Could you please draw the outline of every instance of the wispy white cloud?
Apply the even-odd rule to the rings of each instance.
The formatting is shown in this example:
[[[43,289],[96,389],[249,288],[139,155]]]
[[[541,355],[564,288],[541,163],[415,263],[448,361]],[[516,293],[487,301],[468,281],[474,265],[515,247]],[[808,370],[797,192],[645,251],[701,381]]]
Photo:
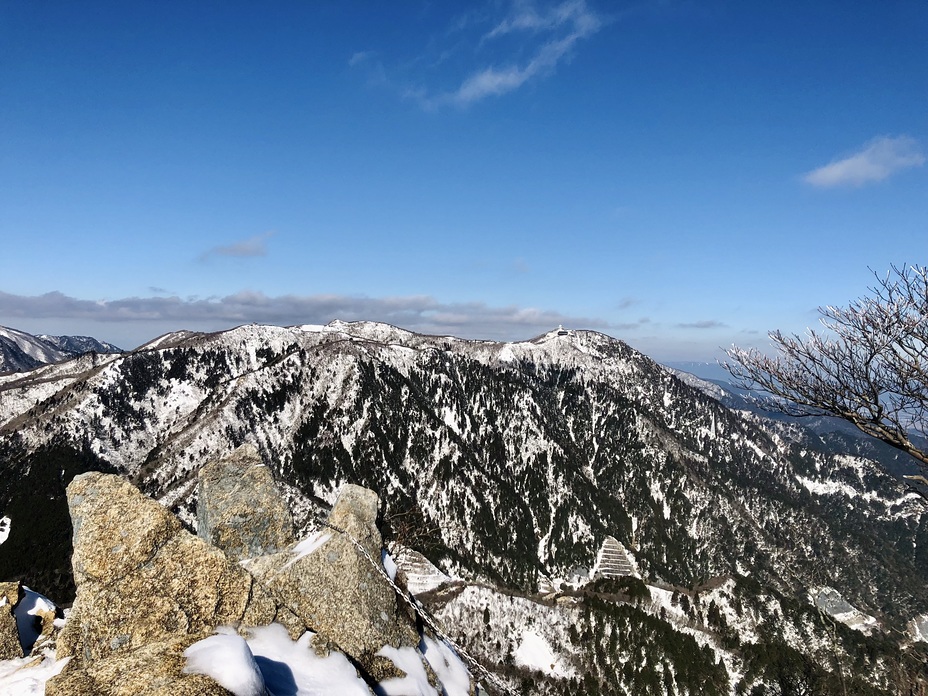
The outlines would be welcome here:
[[[617,327],[599,318],[566,314],[558,311],[514,306],[494,307],[479,302],[445,303],[428,296],[415,296],[376,298],[339,295],[287,295],[272,297],[259,292],[245,291],[217,298],[135,297],[103,301],[77,299],[56,291],[33,297],[0,292],[0,322],[15,326],[19,323],[53,319],[92,324],[133,323],[154,328],[145,335],[150,339],[165,331],[181,329],[214,330],[251,322],[284,325],[327,323],[333,319],[385,321],[417,332],[505,340],[526,339],[559,325],[606,330]]]
[[[584,0],[573,0],[539,11],[533,2],[526,0],[519,0],[513,4],[512,11],[508,17],[499,23],[484,37],[488,39],[519,31],[559,31],[565,26],[570,26],[581,32],[588,33],[596,32],[600,25],[600,20],[588,8]]]
[[[578,43],[599,31],[607,21],[588,6],[586,0],[568,0],[552,3],[548,0],[509,0],[509,2],[490,2],[487,7],[459,16],[447,32],[433,37],[423,55],[390,68],[374,58],[370,52],[359,52],[350,57],[349,64],[372,73],[370,84],[393,89],[408,99],[416,101],[427,111],[449,106],[465,107],[492,96],[499,96],[515,91],[527,83],[551,75],[561,63],[569,59]],[[475,69],[478,60],[482,67]]]
[[[539,11],[533,2],[522,0],[514,4],[512,13],[484,36],[482,40],[490,40],[518,32],[527,32],[533,35],[543,34],[547,38],[531,49],[530,58],[520,62],[511,62],[505,65],[487,67],[468,76],[454,92],[438,97],[437,102],[449,102],[464,106],[474,103],[491,96],[499,96],[515,90],[530,80],[551,73],[570,52],[579,41],[597,32],[603,26],[600,18],[588,8],[584,0],[573,0],[559,4],[545,11]]]
[[[275,234],[269,231],[228,245],[224,245],[216,246],[202,253],[198,258],[202,262],[214,257],[254,257],[265,256],[267,253],[266,241]]]
[[[918,142],[913,138],[904,135],[895,137],[882,136],[874,139],[857,152],[809,172],[803,176],[803,180],[810,185],[822,188],[847,186],[859,187],[869,183],[881,181],[898,171],[923,165],[926,159]]]

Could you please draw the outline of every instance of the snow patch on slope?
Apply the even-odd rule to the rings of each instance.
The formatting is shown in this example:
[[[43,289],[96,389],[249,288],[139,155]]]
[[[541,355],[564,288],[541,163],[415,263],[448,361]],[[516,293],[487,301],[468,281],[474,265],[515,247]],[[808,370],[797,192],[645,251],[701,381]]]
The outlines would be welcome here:
[[[546,639],[533,630],[529,629],[523,632],[519,646],[514,655],[516,664],[522,666],[545,673],[550,676],[567,677],[571,675],[571,671],[566,666],[562,658],[554,652]]]

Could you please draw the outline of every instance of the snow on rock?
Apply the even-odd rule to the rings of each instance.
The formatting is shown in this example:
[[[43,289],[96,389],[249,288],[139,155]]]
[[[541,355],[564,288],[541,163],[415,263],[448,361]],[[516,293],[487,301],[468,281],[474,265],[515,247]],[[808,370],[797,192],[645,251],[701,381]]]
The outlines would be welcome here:
[[[443,696],[469,696],[471,683],[469,672],[453,649],[445,641],[436,641],[424,636],[420,648],[441,682],[444,692]]]
[[[285,628],[279,624],[250,629],[247,643],[263,676],[269,692],[275,696],[325,696],[331,694],[342,696],[369,696],[370,692],[365,684],[358,676],[355,668],[343,653],[334,650],[324,657],[317,654],[310,643],[314,633],[306,632],[296,641],[291,640]]]
[[[285,570],[301,559],[313,553],[327,542],[332,537],[331,533],[325,532],[319,530],[314,532],[296,544],[291,551],[295,556],[283,566],[281,570]]]
[[[235,696],[265,696],[266,690],[264,678],[251,650],[244,639],[229,628],[219,628],[215,634],[193,644],[183,652],[187,662],[182,672],[188,674],[203,674],[209,676]]]
[[[836,589],[825,586],[812,594],[811,598],[815,606],[834,619],[853,629],[869,634],[878,627],[876,618],[864,613],[846,601]]]
[[[21,642],[27,652],[32,649],[41,634],[42,619],[40,614],[54,613],[57,607],[54,603],[44,596],[32,590],[26,586],[22,586],[23,596],[14,609],[14,613]]]
[[[291,640],[283,625],[275,624],[249,629],[247,638],[239,637],[231,627],[219,627],[216,634],[191,645],[184,654],[188,661],[183,672],[209,675],[236,696],[310,696],[370,696],[371,692],[347,657],[336,649],[323,656],[316,653],[312,644],[313,632],[306,632],[296,641]],[[393,679],[383,682],[380,692],[389,695],[438,696],[428,682],[418,651],[410,647],[397,649],[386,647],[380,652],[408,674],[404,679]]]
[[[10,660],[0,661],[0,696],[41,696],[45,694],[45,685],[48,680],[60,673],[67,664],[71,658],[55,659],[54,650],[44,648],[38,662],[36,655]]]
[[[407,647],[395,648],[391,646],[385,646],[376,654],[390,660],[401,670],[407,674],[403,677],[385,680],[380,683],[380,691],[388,696],[440,696],[430,684],[421,659],[421,654],[415,648]]]
[[[384,549],[381,554],[382,564],[391,581],[395,581],[398,568],[396,563],[388,551]]]
[[[914,641],[928,642],[928,615],[919,615],[909,622],[908,628],[911,636]]]
[[[4,517],[0,518],[0,544],[4,543],[7,539],[10,533],[10,529],[11,519],[5,515]]]

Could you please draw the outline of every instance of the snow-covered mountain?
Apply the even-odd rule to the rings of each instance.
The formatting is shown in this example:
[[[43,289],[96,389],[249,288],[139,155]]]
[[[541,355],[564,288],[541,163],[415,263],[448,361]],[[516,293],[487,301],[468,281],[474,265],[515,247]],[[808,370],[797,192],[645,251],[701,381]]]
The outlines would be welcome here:
[[[20,372],[30,370],[45,364],[56,363],[80,354],[91,352],[104,353],[120,353],[120,349],[113,345],[87,336],[65,336],[33,335],[14,329],[0,326],[0,373],[9,372]]]
[[[851,454],[876,461],[885,470],[902,479],[922,472],[919,464],[908,455],[864,433],[843,419],[821,415],[802,417],[793,417],[771,409],[769,395],[740,388],[723,379],[707,378],[686,371],[677,365],[685,365],[697,370],[702,374],[713,374],[712,366],[701,363],[677,363],[671,369],[679,379],[746,417],[752,417],[769,430],[778,432],[782,438],[803,440],[815,438],[818,446],[836,454]],[[918,432],[911,432],[909,437],[919,446],[928,448],[928,442]],[[928,489],[921,484],[906,480],[906,486],[928,494]]]
[[[60,350],[75,355],[91,352],[104,353],[118,353],[123,352],[121,348],[107,342],[88,336],[54,336],[42,334],[37,337],[56,346]]]
[[[379,491],[387,525],[455,581],[446,592],[425,593],[467,648],[513,680],[527,679],[536,693],[735,693],[736,688],[775,683],[777,670],[805,669],[805,679],[824,688],[840,676],[862,693],[892,693],[898,680],[914,684],[924,665],[922,644],[899,638],[915,618],[928,614],[928,516],[921,500],[865,457],[835,453],[796,432],[787,437],[747,414],[732,411],[620,341],[595,332],[550,332],[527,342],[501,343],[419,335],[383,324],[334,322],[326,326],[276,327],[251,325],[216,334],[174,333],[124,355],[86,355],[24,374],[0,376],[0,511],[11,520],[9,538],[0,548],[0,576],[27,576],[31,585],[52,597],[67,595],[69,542],[62,490],[74,474],[90,469],[117,471],[194,524],[196,472],[204,462],[251,441],[287,488],[294,515],[308,523],[346,481]],[[825,617],[810,597],[821,587],[831,588],[876,626],[870,636]],[[606,538],[626,550],[640,578],[589,578]]]

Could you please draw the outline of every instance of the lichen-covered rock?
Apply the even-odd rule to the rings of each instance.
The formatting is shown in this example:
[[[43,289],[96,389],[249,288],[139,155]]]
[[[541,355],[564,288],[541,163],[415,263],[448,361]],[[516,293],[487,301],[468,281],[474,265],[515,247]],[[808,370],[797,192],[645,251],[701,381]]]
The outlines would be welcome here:
[[[387,581],[345,535],[328,528],[324,529],[297,545],[291,551],[257,559],[245,565],[263,584],[270,588],[279,602],[288,608],[323,640],[328,641],[353,658],[375,679],[380,680],[399,675],[391,660],[376,654],[385,646],[416,646],[419,639],[410,619],[398,608],[394,591]],[[376,523],[378,500],[377,493],[348,483],[342,489],[328,519],[329,524],[346,532],[358,541],[375,562],[379,562],[382,542]]]
[[[398,607],[393,588],[378,570],[382,540],[376,526],[378,498],[371,490],[345,485],[329,517],[330,528],[284,552],[234,562],[227,554],[186,531],[170,512],[119,477],[93,472],[76,476],[66,491],[74,530],[72,562],[77,591],[71,614],[57,641],[57,658],[71,657],[63,672],[48,682],[49,696],[206,695],[227,693],[208,676],[184,674],[184,649],[219,626],[256,627],[279,621],[295,639],[309,628],[316,630],[319,646],[331,645],[347,653],[375,681],[404,676],[404,669],[386,656],[410,653],[384,650],[385,646],[415,650],[420,638],[410,617]],[[203,497],[208,502],[219,490],[224,501],[247,498],[226,486],[234,475],[217,467],[206,475],[207,486],[220,483]],[[239,549],[253,549],[246,540],[250,523],[225,525],[241,543]],[[220,466],[249,459],[254,452],[237,452]],[[421,668],[435,685],[437,679],[424,660]],[[261,522],[256,532],[260,537],[269,526]],[[216,531],[226,523],[205,527]]]
[[[220,549],[235,560],[276,553],[290,546],[295,540],[292,520],[288,509],[276,486],[270,470],[263,464],[257,451],[251,444],[245,444],[223,458],[211,461],[202,467],[198,476],[198,502],[197,506],[198,536]]]
[[[23,651],[19,637],[16,618],[13,611],[23,594],[22,588],[19,582],[0,583],[0,660],[14,659],[23,657]]]
[[[203,638],[205,634],[184,636],[153,643],[128,652],[114,654],[96,661],[82,669],[67,669],[60,675],[51,679],[46,685],[45,696],[228,696],[229,692],[208,676],[183,674],[182,670],[186,661],[182,653],[189,645]]]
[[[73,657],[67,671],[91,667],[98,660],[189,635],[197,635],[219,624],[264,625],[276,619],[276,605],[270,595],[255,583],[251,575],[218,550],[186,531],[171,513],[118,476],[90,472],[76,477],[66,490],[74,532],[72,562],[77,591],[71,617],[58,638],[57,657]]]

